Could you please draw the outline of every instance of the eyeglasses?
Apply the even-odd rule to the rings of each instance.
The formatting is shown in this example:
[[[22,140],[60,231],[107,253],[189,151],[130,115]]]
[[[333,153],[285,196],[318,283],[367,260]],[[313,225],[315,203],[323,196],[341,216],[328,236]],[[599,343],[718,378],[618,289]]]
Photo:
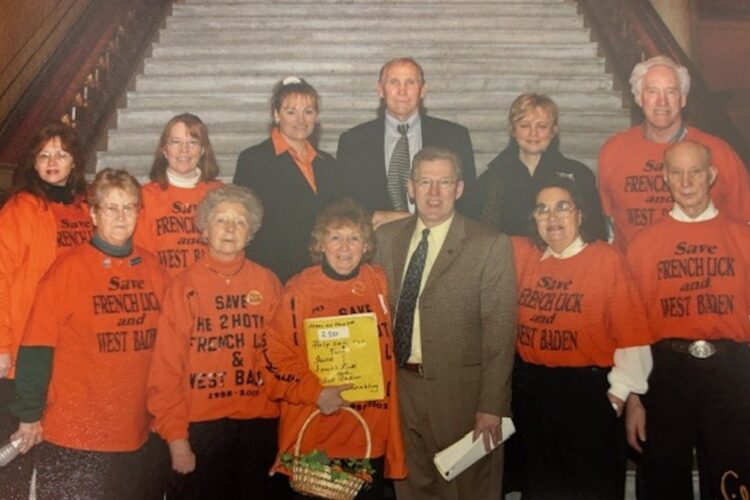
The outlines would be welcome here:
[[[420,189],[427,190],[431,189],[433,185],[437,185],[440,190],[449,188],[454,185],[457,181],[453,179],[448,178],[444,178],[436,180],[425,178],[421,178],[414,181],[415,185]]]
[[[115,218],[121,213],[126,217],[130,218],[136,215],[139,210],[139,206],[135,204],[127,204],[122,206],[116,205],[108,205],[104,206],[98,205],[98,208],[101,210],[102,214],[109,218]]]
[[[59,162],[64,162],[71,158],[71,154],[61,150],[53,153],[48,151],[43,151],[39,152],[36,156],[36,160],[39,162],[49,162],[53,160],[53,159]]]
[[[192,139],[187,141],[183,141],[175,139],[169,139],[166,143],[167,147],[174,149],[182,149],[183,146],[187,146],[190,149],[198,149],[201,145],[200,141],[196,139]]]
[[[552,207],[542,204],[537,205],[532,211],[532,215],[536,221],[548,220],[553,214],[560,219],[568,218],[577,208],[573,202],[565,200],[559,201]]]

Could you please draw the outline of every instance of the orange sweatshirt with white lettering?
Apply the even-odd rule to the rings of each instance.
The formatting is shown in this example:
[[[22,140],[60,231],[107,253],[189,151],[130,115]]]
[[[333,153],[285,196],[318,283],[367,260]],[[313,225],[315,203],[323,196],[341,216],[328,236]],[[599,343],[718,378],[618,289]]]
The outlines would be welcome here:
[[[236,419],[273,418],[279,415],[278,403],[270,401],[263,386],[263,377],[261,373],[262,351],[266,345],[266,330],[272,313],[279,301],[282,291],[281,283],[271,271],[246,259],[242,251],[234,261],[222,262],[207,253],[205,257],[174,278],[166,293],[148,385],[148,408],[156,418],[155,429],[168,442],[188,437],[188,423],[229,418]]]
[[[88,244],[76,247],[59,258],[42,280],[21,345],[54,347],[54,354],[46,407],[42,420],[45,440],[60,446],[89,451],[134,451],[147,440],[151,419],[146,409],[146,381],[156,336],[157,322],[167,277],[153,255],[135,246],[130,256],[121,258],[111,257]]]
[[[80,199],[69,205],[49,201],[46,206],[41,199],[28,193],[20,193],[9,200],[0,211],[0,354],[10,353],[15,364],[15,357],[36,295],[39,282],[56,258],[74,247],[90,240],[93,228],[88,205]],[[13,379],[15,365],[8,376]]]
[[[714,219],[698,222],[680,222],[668,215],[640,233],[628,248],[628,257],[657,339],[676,338],[694,340],[729,339],[746,343],[750,342],[750,244],[750,228],[747,224],[735,221],[720,212]]]
[[[614,349],[651,344],[652,335],[634,280],[625,260],[616,249],[603,242],[591,242],[575,256],[563,259],[550,256],[540,261],[543,252],[526,238],[514,237],[513,241],[518,289],[518,325],[517,352],[525,362],[552,367],[614,366]]]
[[[292,278],[287,284],[282,302],[275,315],[269,333],[267,354],[268,386],[273,397],[281,400],[281,414],[279,430],[279,453],[292,452],[296,438],[305,420],[317,407],[316,402],[323,388],[318,378],[308,367],[303,321],[308,318],[338,316],[361,313],[375,313],[378,323],[380,347],[386,397],[380,400],[352,404],[368,424],[372,434],[372,457],[385,456],[385,477],[398,479],[406,476],[404,449],[400,423],[390,314],[387,308],[387,292],[385,275],[380,267],[365,264],[360,267],[357,277],[347,280],[334,280],[324,274],[321,266],[310,267]],[[343,458],[363,458],[366,446],[365,435],[359,423],[348,413],[338,412],[328,416],[318,416],[307,429],[301,447],[302,453],[308,453],[314,449],[325,450],[330,457]],[[277,460],[275,468],[284,471]]]
[[[194,188],[181,188],[170,185],[164,190],[156,181],[145,185],[142,190],[143,209],[141,211],[137,225],[134,239],[135,243],[157,255],[160,263],[172,277],[201,258],[207,250],[200,233],[195,224],[196,208],[208,192],[224,185],[216,180],[207,182],[199,182]]]

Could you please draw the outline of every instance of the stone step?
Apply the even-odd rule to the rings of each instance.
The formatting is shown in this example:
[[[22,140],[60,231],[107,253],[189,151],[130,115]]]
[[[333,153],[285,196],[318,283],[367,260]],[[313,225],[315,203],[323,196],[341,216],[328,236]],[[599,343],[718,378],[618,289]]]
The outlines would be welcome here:
[[[109,167],[116,168],[125,168],[133,174],[143,180],[147,179],[154,157],[152,152],[147,154],[135,154],[121,155],[104,152],[100,152],[98,156],[97,165],[98,170]],[[217,155],[217,161],[220,167],[220,174],[228,183],[232,179],[236,165],[237,157],[236,153],[228,155]],[[487,165],[503,147],[491,152],[475,152],[475,160],[478,175],[485,171]],[[596,162],[596,157],[577,156],[568,150],[563,149],[566,155],[583,163],[595,170]]]
[[[134,111],[146,111],[166,109],[187,109],[199,114],[205,110],[243,110],[264,112],[269,109],[269,94],[204,94],[178,95],[133,93],[128,96],[128,109]],[[518,92],[430,92],[425,100],[425,105],[444,110],[455,109],[468,111],[485,109],[489,100],[499,109],[508,109]],[[590,93],[575,92],[557,93],[553,96],[558,106],[585,109],[609,109],[621,103],[621,96],[613,91]],[[322,110],[329,109],[354,110],[368,110],[373,108],[373,92],[358,92],[336,93],[320,92]]]
[[[251,17],[257,19],[286,18],[302,18],[306,21],[334,16],[338,19],[345,20],[352,18],[361,19],[371,18],[404,19],[421,19],[493,15],[494,16],[532,16],[544,19],[555,16],[568,16],[575,13],[575,5],[560,2],[553,4],[529,4],[512,2],[476,2],[465,4],[443,3],[414,3],[410,2],[388,3],[370,2],[364,5],[342,4],[311,4],[296,8],[280,9],[277,3],[195,4],[174,4],[171,20],[176,22],[185,18],[234,18]]]
[[[209,62],[217,58],[231,58],[241,54],[243,59],[263,58],[287,60],[312,59],[321,54],[325,54],[326,59],[349,60],[373,59],[383,61],[390,54],[403,52],[403,44],[381,43],[370,43],[366,45],[351,46],[343,45],[337,42],[307,43],[300,45],[281,45],[274,43],[213,44],[209,46],[183,46],[155,44],[151,55],[157,59],[188,59],[197,63],[196,59]],[[507,44],[455,45],[438,43],[419,49],[420,58],[446,57],[455,59],[476,58],[495,59],[498,53],[511,54],[517,58],[576,58],[597,57],[596,44],[588,43],[556,45],[552,47],[540,45]]]
[[[369,60],[345,62],[336,59],[330,60],[321,57],[317,60],[299,60],[295,61],[275,60],[250,61],[240,55],[232,59],[226,58],[217,58],[209,62],[196,64],[182,60],[171,60],[163,58],[146,60],[144,64],[144,75],[233,75],[237,76],[274,75],[278,78],[291,74],[298,74],[311,79],[332,74],[355,74],[372,76],[377,75],[383,61],[400,54],[386,54],[378,60]],[[540,75],[589,74],[604,74],[604,61],[600,58],[567,58],[563,59],[545,58],[517,58],[501,55],[495,60],[490,62],[484,59],[454,61],[423,58],[415,50],[415,55],[425,69],[428,82],[432,75],[462,75],[477,72],[477,64],[481,63],[482,75],[500,77],[517,72],[533,72]]]
[[[428,76],[429,95],[435,92],[488,92],[507,91],[519,94],[525,91],[548,93],[575,91],[585,92],[612,91],[612,79],[610,75],[603,74],[581,75],[538,75],[526,72],[493,77],[482,75],[463,75],[459,78],[439,78],[433,79]],[[270,97],[273,87],[279,80],[280,76],[267,74],[248,77],[226,75],[204,76],[193,76],[188,79],[178,75],[139,75],[136,80],[136,92],[130,92],[128,96],[138,93],[148,94],[168,92],[173,95],[212,93],[238,93],[242,94],[265,93]],[[325,85],[325,89],[331,92],[340,91],[369,90],[374,97],[377,73],[368,75],[318,75],[320,81],[309,79],[309,83],[317,87],[319,83]]]
[[[346,27],[351,30],[378,30],[386,33],[412,30],[415,25],[415,19],[411,18],[388,19],[378,18],[367,19],[354,16],[347,18],[335,16],[328,18],[296,18],[283,16],[264,18],[258,18],[250,16],[213,16],[206,18],[192,18],[168,17],[165,29],[191,29],[196,31],[211,30],[219,31],[223,30],[232,31],[263,29],[312,31],[316,30],[339,29]],[[503,30],[502,26],[514,27],[518,29],[531,29],[535,28],[547,30],[564,29],[580,29],[583,25],[582,19],[574,15],[552,15],[543,19],[533,16],[526,17],[495,15],[485,15],[483,16],[455,16],[431,18],[423,22],[423,27],[437,34],[443,29],[462,28],[470,32],[472,28]]]
[[[538,29],[523,29],[513,26],[500,30],[495,27],[488,29],[469,29],[459,27],[437,31],[433,30],[428,26],[419,25],[405,31],[387,33],[387,37],[381,32],[373,31],[351,30],[344,27],[338,27],[321,31],[294,30],[282,31],[260,28],[251,30],[219,31],[196,31],[192,29],[183,30],[177,28],[162,30],[159,36],[160,44],[184,44],[188,46],[212,44],[232,44],[263,43],[271,40],[279,44],[290,44],[303,45],[321,42],[337,42],[342,45],[372,43],[411,44],[402,47],[403,52],[411,53],[412,45],[418,49],[426,44],[443,43],[475,44],[480,43],[515,43],[531,45],[547,45],[590,42],[588,31],[581,26],[575,29],[555,30],[545,30],[544,37],[540,36]]]
[[[579,132],[603,130],[619,130],[629,126],[629,114],[624,110],[618,109],[596,112],[589,110],[569,110],[564,108],[560,110],[559,129],[563,132]],[[200,115],[212,134],[220,132],[234,133],[267,132],[271,122],[270,113],[241,113],[223,117],[219,114]],[[507,111],[493,108],[460,115],[454,113],[447,115],[438,110],[433,113],[435,116],[459,122],[474,131],[485,130],[505,130],[507,122]],[[321,116],[325,134],[337,134],[357,124],[376,118],[376,110],[367,111],[336,110],[324,112]],[[138,120],[133,117],[109,132],[111,137],[117,137],[121,134],[148,132],[159,136],[165,123],[174,115],[162,114],[163,120]]]

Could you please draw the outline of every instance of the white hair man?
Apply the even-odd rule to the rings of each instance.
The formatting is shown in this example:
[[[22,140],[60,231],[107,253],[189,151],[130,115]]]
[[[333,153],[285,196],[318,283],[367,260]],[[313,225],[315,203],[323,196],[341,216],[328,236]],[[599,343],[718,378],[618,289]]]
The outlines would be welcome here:
[[[640,230],[656,221],[671,210],[673,199],[661,173],[663,153],[672,144],[688,139],[704,143],[712,153],[714,164],[720,173],[711,193],[714,203],[728,215],[743,221],[750,221],[750,177],[742,161],[727,143],[694,127],[688,127],[682,115],[690,88],[690,78],[687,69],[665,56],[656,56],[635,65],[630,78],[631,90],[645,117],[643,124],[635,126],[608,139],[600,151],[598,171],[600,195],[604,211],[613,223],[614,243],[620,250],[625,251],[629,242]]]

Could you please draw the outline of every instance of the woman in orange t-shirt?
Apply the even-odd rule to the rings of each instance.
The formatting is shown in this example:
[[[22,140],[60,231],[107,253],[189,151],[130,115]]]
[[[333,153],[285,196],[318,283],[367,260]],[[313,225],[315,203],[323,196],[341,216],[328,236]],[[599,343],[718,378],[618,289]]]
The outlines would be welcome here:
[[[521,489],[524,499],[623,499],[626,449],[623,423],[620,417],[629,392],[644,393],[647,388],[646,378],[650,369],[650,330],[640,298],[624,258],[610,245],[596,240],[591,230],[589,208],[572,183],[561,179],[548,182],[538,191],[532,215],[537,233],[532,239],[513,237],[518,289],[518,311],[517,364],[513,392],[513,408],[517,426],[524,443],[526,477]]]
[[[264,205],[264,224],[247,250],[248,258],[271,269],[283,282],[311,264],[307,243],[316,217],[326,206],[342,197],[341,178],[336,161],[331,155],[316,148],[314,135],[319,121],[319,99],[317,91],[303,79],[291,75],[276,85],[271,101],[271,112],[274,122],[270,138],[243,151],[238,158],[233,183],[252,189]]]
[[[18,427],[18,420],[7,407],[15,398],[14,369],[18,347],[36,294],[38,283],[57,257],[77,246],[89,242],[93,229],[85,197],[85,162],[82,148],[73,129],[63,124],[54,124],[43,128],[32,143],[25,162],[19,169],[9,199],[0,212],[0,443],[4,443]],[[0,498],[28,498],[34,459],[33,454],[18,458],[8,466],[0,468]]]
[[[148,406],[155,418],[155,429],[169,445],[172,469],[167,486],[167,498],[182,499],[190,498],[267,499],[282,498],[288,488],[284,482],[269,477],[268,472],[276,457],[279,407],[266,395],[261,374],[262,351],[265,347],[266,329],[282,292],[281,283],[271,271],[245,258],[244,249],[262,223],[263,209],[256,197],[244,187],[225,186],[209,193],[198,207],[197,222],[208,247],[205,257],[172,279],[165,297],[148,385]]]
[[[215,180],[219,171],[207,128],[200,118],[188,112],[171,118],[165,127],[156,150],[150,174],[152,182],[145,185],[142,190],[143,204],[135,236],[135,243],[156,255],[161,265],[166,269],[170,276],[174,276],[202,257],[205,250],[200,233],[195,224],[196,207],[209,191],[217,188],[222,184]]]
[[[330,458],[364,459],[366,443],[364,432],[353,416],[340,410],[348,405],[345,392],[352,384],[324,386],[309,366],[303,324],[306,319],[319,317],[344,316],[360,313],[373,313],[378,324],[380,357],[386,393],[382,399],[351,403],[367,423],[372,435],[372,464],[375,470],[372,487],[359,493],[358,499],[381,499],[383,493],[382,478],[403,479],[406,471],[398,405],[390,314],[387,307],[387,292],[385,275],[381,268],[367,263],[374,250],[374,238],[369,214],[349,200],[332,205],[318,216],[310,247],[313,260],[320,263],[298,274],[287,283],[283,299],[269,331],[267,357],[267,385],[272,396],[281,400],[281,414],[279,430],[279,453],[293,453],[295,441],[306,419],[316,410],[320,410],[305,433],[301,448],[302,455],[315,449],[325,451]],[[291,473],[278,462],[274,470]]]
[[[137,180],[124,170],[104,169],[97,174],[89,193],[92,219],[96,229],[90,244],[79,245],[57,259],[40,283],[19,350],[16,382],[18,399],[11,407],[21,422],[14,437],[20,440],[22,453],[39,444],[39,457],[36,467],[36,497],[41,500],[84,496],[93,499],[161,499],[152,464],[158,441],[149,438],[151,422],[146,406],[146,379],[156,336],[156,328],[167,277],[153,255],[131,243],[140,207],[140,187]]]

